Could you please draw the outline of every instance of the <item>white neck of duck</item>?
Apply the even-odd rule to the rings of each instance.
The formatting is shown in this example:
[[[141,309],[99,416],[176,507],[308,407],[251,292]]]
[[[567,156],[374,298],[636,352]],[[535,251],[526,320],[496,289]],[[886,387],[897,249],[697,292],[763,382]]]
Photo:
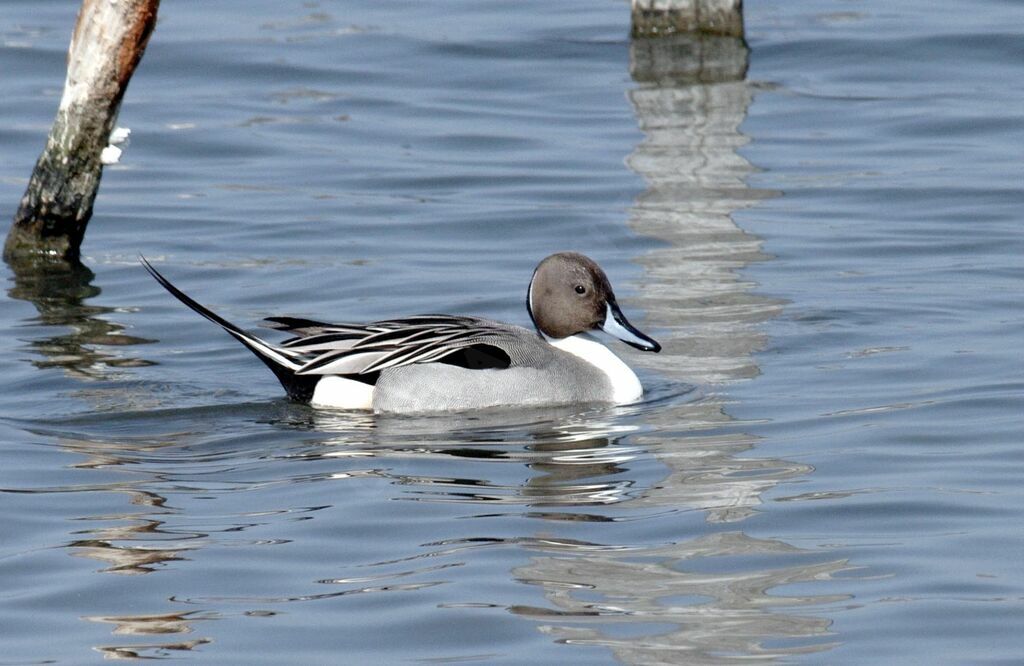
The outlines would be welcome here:
[[[558,339],[543,336],[551,345],[563,351],[568,352],[594,366],[606,375],[613,389],[613,401],[617,404],[624,404],[637,401],[643,394],[643,388],[638,378],[631,368],[602,343],[585,334],[580,334]]]

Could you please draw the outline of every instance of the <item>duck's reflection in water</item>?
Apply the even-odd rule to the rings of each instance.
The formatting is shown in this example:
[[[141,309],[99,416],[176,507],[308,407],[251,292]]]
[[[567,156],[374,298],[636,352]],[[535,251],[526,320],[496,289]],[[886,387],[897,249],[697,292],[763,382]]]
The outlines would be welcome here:
[[[778,459],[741,457],[757,440],[738,431],[714,399],[697,399],[671,407],[678,426],[673,431],[651,431],[649,407],[634,407],[632,414],[617,410],[567,411],[543,424],[524,425],[510,418],[431,419],[428,436],[421,420],[383,420],[368,441],[356,442],[344,436],[313,456],[380,458],[414,455],[524,464],[530,473],[518,483],[498,483],[490,479],[401,475],[378,468],[375,474],[394,482],[402,499],[487,506],[474,517],[514,515],[545,521],[535,534],[513,537],[481,536],[424,543],[427,553],[364,565],[381,569],[425,559],[434,563],[429,569],[436,576],[445,557],[464,565],[465,551],[491,547],[523,549],[529,562],[512,569],[514,580],[541,588],[549,605],[503,606],[515,615],[530,619],[559,640],[606,646],[627,663],[716,663],[751,657],[769,658],[829,649],[827,620],[812,615],[808,608],[833,603],[843,598],[824,594],[786,596],[775,589],[783,585],[825,581],[848,566],[779,541],[754,538],[738,530],[713,532],[714,524],[739,522],[755,513],[763,494],[781,482],[809,473],[810,467]],[[593,542],[556,536],[555,521],[601,522],[662,521],[679,512],[701,512],[705,519],[700,537],[666,544]],[[351,586],[361,578],[343,576],[320,582]],[[427,568],[405,566],[397,577],[424,574]],[[331,415],[322,415],[321,431],[330,429]],[[376,586],[386,585],[388,574],[373,579]],[[480,607],[478,600],[464,606]]]
[[[401,485],[406,499],[452,502],[484,502],[494,505],[529,505],[532,515],[542,515],[542,507],[573,507],[587,510],[576,517],[560,512],[560,519],[594,520],[615,519],[593,508],[629,502],[630,511],[641,507],[704,511],[711,522],[736,522],[753,513],[763,493],[781,482],[810,472],[809,466],[777,459],[740,456],[756,444],[756,438],[737,430],[716,399],[697,399],[673,405],[667,412],[663,405],[643,405],[624,408],[567,409],[422,419],[381,419],[373,430],[354,437],[345,414],[314,413],[320,431],[348,431],[327,446],[305,451],[306,458],[372,459],[410,456],[455,458],[481,462],[521,462],[531,473],[505,485],[492,480],[447,476],[404,475],[381,470],[374,472]],[[667,417],[677,424],[674,428],[656,429],[650,423]],[[634,467],[644,465],[644,479],[637,479]]]

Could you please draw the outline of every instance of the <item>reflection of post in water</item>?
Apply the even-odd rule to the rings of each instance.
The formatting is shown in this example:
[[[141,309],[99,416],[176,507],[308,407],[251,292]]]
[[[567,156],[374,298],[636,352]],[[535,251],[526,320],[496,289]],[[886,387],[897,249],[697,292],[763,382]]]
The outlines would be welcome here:
[[[131,497],[131,504],[146,507],[144,511],[119,515],[84,518],[79,520],[110,522],[117,520],[117,524],[87,529],[77,532],[79,537],[68,544],[73,555],[96,560],[109,566],[101,572],[125,575],[136,575],[152,573],[165,563],[184,559],[183,555],[194,547],[180,545],[183,538],[195,539],[205,535],[170,532],[163,529],[164,521],[152,517],[153,513],[174,513],[169,509],[165,509],[166,498],[153,492],[134,490],[126,491]]]
[[[748,141],[739,131],[753,94],[745,80],[749,51],[741,38],[676,35],[668,37],[634,40],[631,46],[631,74],[637,86],[628,94],[645,137],[628,159],[629,165],[647,181],[647,188],[638,198],[631,212],[630,225],[638,232],[667,242],[639,259],[646,273],[638,289],[649,319],[668,340],[660,359],[640,359],[657,364],[660,371],[702,383],[750,377],[758,372],[751,355],[762,343],[756,324],[777,314],[779,303],[751,293],[753,285],[735,273],[752,261],[763,260],[759,239],[738,228],[730,214],[777,193],[748,187],[744,179],[755,170],[736,150]]]
[[[141,508],[137,512],[81,518],[88,522],[100,522],[104,525],[79,531],[76,539],[67,544],[73,555],[99,561],[108,566],[100,572],[123,575],[142,575],[159,571],[166,563],[186,559],[185,554],[196,547],[182,544],[202,538],[207,534],[165,528],[165,522],[152,516],[175,513],[174,509],[166,507],[166,498],[154,492],[141,490],[126,490],[132,504]],[[114,625],[113,634],[123,636],[158,636],[192,634],[195,621],[215,618],[212,614],[201,611],[109,616],[83,616],[83,620]],[[173,652],[187,651],[211,641],[208,637],[138,644],[106,645],[96,646],[97,650],[112,659],[141,658],[159,658]]]
[[[618,659],[626,664],[731,663],[730,655],[740,660],[779,658],[828,650],[835,645],[819,641],[828,636],[829,620],[789,610],[845,599],[838,596],[791,596],[772,591],[779,586],[825,580],[848,568],[843,560],[778,567],[779,554],[799,553],[798,549],[778,541],[754,539],[739,532],[728,532],[639,551],[586,544],[575,558],[564,554],[536,557],[512,573],[525,584],[540,585],[553,608],[514,606],[509,612],[547,623],[541,629],[565,642],[609,647]],[[714,557],[740,556],[750,559],[764,558],[766,567],[747,571],[715,570]],[[607,631],[596,625],[635,625],[635,631]],[[673,625],[674,629],[643,631],[647,625]],[[685,565],[700,561],[696,568]]]
[[[39,314],[30,320],[31,325],[49,329],[54,327],[69,328],[69,332],[31,341],[29,347],[43,358],[32,362],[39,368],[60,367],[74,377],[95,379],[103,376],[103,367],[118,368],[152,365],[146,360],[98,350],[97,347],[120,347],[148,343],[154,341],[125,334],[123,326],[104,318],[113,308],[85,304],[85,300],[99,296],[100,288],[92,284],[95,275],[89,268],[77,262],[44,262],[30,265],[19,262],[10,262],[15,284],[8,292],[10,298],[28,301],[34,304]]]
[[[121,636],[163,636],[173,634],[188,634],[193,631],[192,624],[199,620],[216,619],[216,615],[211,615],[196,611],[162,614],[111,616],[86,616],[82,618],[88,621],[114,625],[113,634]],[[171,652],[190,651],[197,647],[211,642],[211,638],[199,638],[169,642],[142,644],[96,646],[96,650],[104,655],[104,659],[152,659],[169,657]]]

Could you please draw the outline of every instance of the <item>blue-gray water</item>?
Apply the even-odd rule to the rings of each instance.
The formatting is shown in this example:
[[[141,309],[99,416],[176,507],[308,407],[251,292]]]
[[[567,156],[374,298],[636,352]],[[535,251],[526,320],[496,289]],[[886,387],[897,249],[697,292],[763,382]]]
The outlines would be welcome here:
[[[124,102],[120,124],[134,130],[120,165],[107,168],[83,251],[89,272],[42,277],[3,271],[6,287],[0,302],[0,536],[0,664],[98,662],[105,658],[171,658],[190,663],[735,663],[1017,663],[1024,649],[1024,448],[1024,358],[1022,349],[1024,254],[1024,15],[1018,2],[747,2],[749,57],[738,44],[630,44],[626,2],[165,2],[156,32]],[[650,393],[642,405],[426,418],[380,418],[320,412],[287,402],[270,374],[234,341],[172,300],[136,263],[140,252],[196,297],[242,324],[284,313],[353,320],[432,311],[475,313],[525,324],[525,286],[536,260],[561,248],[586,252],[604,264],[631,319],[667,347],[659,357],[614,348],[639,369]],[[0,211],[12,215],[54,115],[77,1],[6,0],[0,8]]]

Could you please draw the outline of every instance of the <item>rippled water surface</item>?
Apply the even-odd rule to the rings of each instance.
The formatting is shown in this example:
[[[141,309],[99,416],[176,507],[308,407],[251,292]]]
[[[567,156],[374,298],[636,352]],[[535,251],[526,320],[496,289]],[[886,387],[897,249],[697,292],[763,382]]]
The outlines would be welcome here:
[[[1016,663],[1024,650],[1023,311],[1024,16],[1015,2],[747,2],[748,40],[630,42],[624,2],[163,2],[159,25],[122,108],[120,123],[134,130],[121,164],[107,168],[80,269],[33,274],[7,266],[1,307],[0,632],[1,664],[164,658],[194,663],[750,663]],[[472,313],[526,324],[525,286],[538,259],[562,248],[586,252],[604,264],[632,321],[665,344],[658,357],[615,346],[649,387],[642,404],[400,418],[317,411],[285,401],[273,377],[230,338],[174,302],[137,264],[140,252],[198,299],[245,326],[274,313],[356,320],[434,311]],[[13,215],[60,98],[67,42],[78,1],[6,0],[1,8],[0,210]]]

